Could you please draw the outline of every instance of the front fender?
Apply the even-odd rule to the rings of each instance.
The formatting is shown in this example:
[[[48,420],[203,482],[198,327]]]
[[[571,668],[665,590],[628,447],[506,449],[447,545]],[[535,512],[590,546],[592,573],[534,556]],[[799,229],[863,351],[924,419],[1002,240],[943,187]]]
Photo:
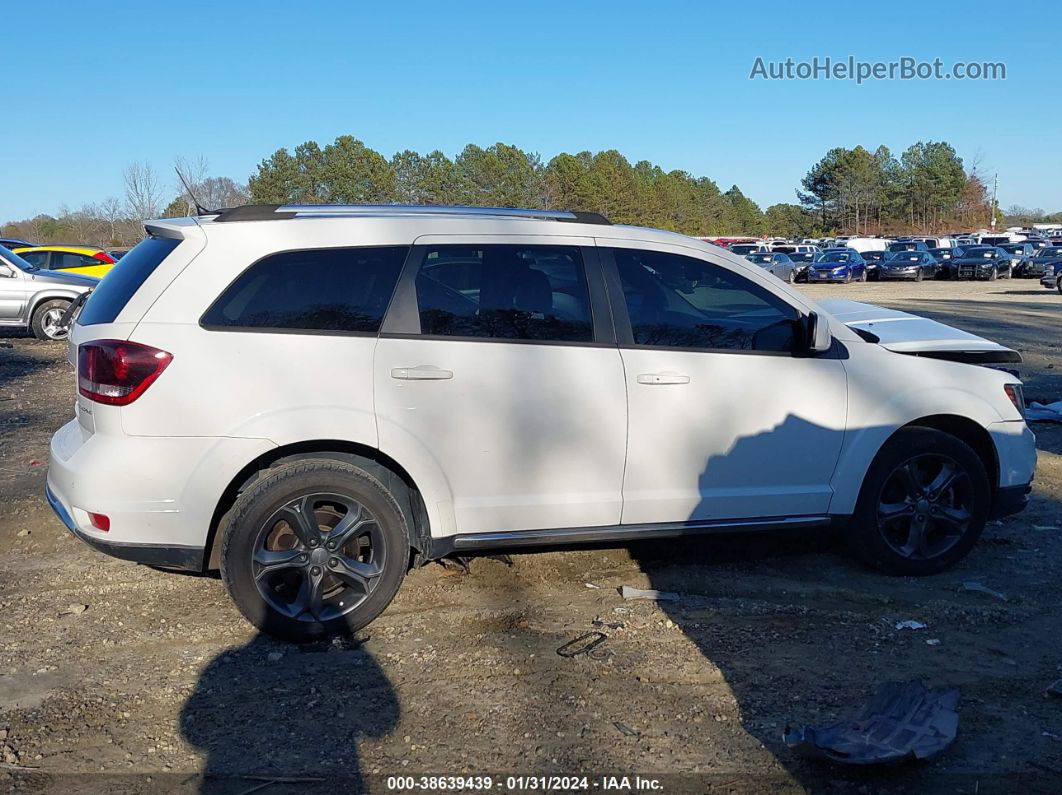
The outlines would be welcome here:
[[[880,372],[874,379],[850,377],[848,425],[831,485],[834,493],[829,507],[832,514],[848,514],[853,511],[867,470],[884,443],[899,429],[926,417],[941,415],[957,416],[971,421],[988,431],[989,427],[1006,419],[976,390],[976,383],[986,375],[989,382],[1000,381],[999,391],[1002,396],[1003,374],[968,365],[883,353],[906,360],[913,366],[901,368],[912,371],[897,379]],[[877,389],[861,389],[859,385],[876,385]],[[972,386],[963,386],[963,380],[973,380]],[[907,383],[907,388],[895,386]],[[882,383],[892,388],[882,388]]]

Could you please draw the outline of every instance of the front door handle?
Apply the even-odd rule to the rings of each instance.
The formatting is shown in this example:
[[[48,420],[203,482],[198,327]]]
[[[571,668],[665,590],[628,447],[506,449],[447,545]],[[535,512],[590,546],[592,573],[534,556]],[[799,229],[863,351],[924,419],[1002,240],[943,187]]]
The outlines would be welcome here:
[[[391,369],[391,377],[398,380],[447,380],[453,378],[453,371],[439,368],[431,365],[419,365],[421,366],[395,368]]]
[[[647,385],[671,385],[686,384],[690,383],[690,376],[672,372],[661,372],[657,373],[641,374],[637,376],[637,383]]]

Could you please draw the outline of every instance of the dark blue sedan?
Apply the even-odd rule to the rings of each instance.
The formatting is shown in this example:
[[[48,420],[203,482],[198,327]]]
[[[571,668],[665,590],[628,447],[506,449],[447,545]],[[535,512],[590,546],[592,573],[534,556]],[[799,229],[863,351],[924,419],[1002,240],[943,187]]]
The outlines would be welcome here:
[[[867,263],[859,252],[852,249],[843,249],[831,249],[817,255],[808,270],[808,281],[812,283],[817,282],[831,282],[848,283],[854,280],[867,281]]]

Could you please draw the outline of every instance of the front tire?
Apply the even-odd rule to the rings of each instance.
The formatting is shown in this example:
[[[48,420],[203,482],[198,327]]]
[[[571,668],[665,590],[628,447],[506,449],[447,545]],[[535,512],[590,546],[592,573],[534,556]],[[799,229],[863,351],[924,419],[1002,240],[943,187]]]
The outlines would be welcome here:
[[[45,341],[56,341],[64,339],[68,336],[68,330],[60,326],[60,322],[70,305],[70,301],[62,299],[52,299],[43,302],[35,309],[31,321],[31,330],[37,339]]]
[[[288,641],[303,642],[356,632],[377,617],[392,601],[408,568],[410,548],[405,520],[394,498],[379,481],[360,468],[340,460],[321,458],[295,461],[267,472],[236,500],[224,531],[220,559],[221,576],[228,592],[241,613],[260,630]]]
[[[982,533],[989,511],[990,483],[983,464],[972,448],[952,435],[931,428],[909,427],[898,431],[883,446],[867,471],[849,530],[849,538],[854,551],[864,562],[889,574],[904,576],[923,576],[938,573],[954,565],[970,551]]]
[[[998,277],[998,269],[994,268],[989,271],[987,278],[988,281],[995,281]]]
[[[924,274],[922,270],[920,269],[916,272],[915,279],[913,279],[917,282],[921,282],[924,278]]]

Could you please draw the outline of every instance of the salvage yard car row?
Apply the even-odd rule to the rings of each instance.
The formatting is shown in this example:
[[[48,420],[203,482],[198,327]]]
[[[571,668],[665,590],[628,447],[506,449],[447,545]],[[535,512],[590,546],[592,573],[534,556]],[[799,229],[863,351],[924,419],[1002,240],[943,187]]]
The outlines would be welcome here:
[[[738,243],[727,246],[732,253],[744,256],[747,260],[789,283],[797,281],[835,283],[899,280],[921,281],[925,279],[966,279],[992,281],[1013,278],[1037,278],[1044,287],[1062,292],[1062,239],[1049,241],[1044,239],[996,243],[994,237],[984,236],[978,242],[971,238],[927,238],[891,240],[874,238],[852,238],[844,243],[823,249],[808,243],[775,242]]]

